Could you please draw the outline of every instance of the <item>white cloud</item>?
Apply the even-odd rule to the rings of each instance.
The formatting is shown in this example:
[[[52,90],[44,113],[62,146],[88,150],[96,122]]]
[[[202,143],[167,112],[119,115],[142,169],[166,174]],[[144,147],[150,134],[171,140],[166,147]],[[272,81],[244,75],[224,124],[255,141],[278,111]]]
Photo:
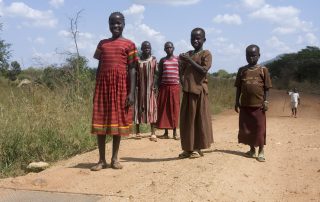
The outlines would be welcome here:
[[[153,48],[153,50],[158,50],[157,54],[162,55],[163,55],[163,45],[165,42],[165,36],[158,31],[143,22],[144,17],[145,7],[142,5],[133,4],[133,5],[123,12],[126,15],[130,15],[130,18],[126,19],[126,26],[124,30],[124,35],[125,37],[130,39],[135,42],[137,47],[139,47],[142,42],[146,40],[150,42]]]
[[[50,0],[49,4],[55,8],[58,8],[64,4],[64,0]]]
[[[128,15],[135,14],[141,14],[145,11],[145,7],[142,5],[134,4],[130,6],[129,9],[128,9],[124,11],[123,12],[123,13]]]
[[[244,7],[250,8],[254,9],[259,8],[265,5],[265,1],[263,0],[242,0],[241,2]]]
[[[0,13],[2,13],[2,15],[11,17],[15,18],[16,17],[20,17],[26,20],[27,21],[22,22],[23,25],[31,26],[46,27],[51,27],[51,28],[56,26],[58,21],[57,20],[54,16],[51,10],[45,11],[37,10],[30,7],[24,3],[22,2],[14,2],[10,4],[10,5],[6,7],[2,2],[0,2],[1,8]]]
[[[276,25],[277,27],[273,31],[274,33],[283,34],[290,34],[296,32],[307,32],[311,31],[313,26],[311,22],[307,22],[302,20],[299,18],[300,10],[292,6],[278,7],[274,7],[270,5],[266,4],[265,6],[251,13],[249,16],[256,19],[260,19],[268,21]]]
[[[275,50],[280,53],[289,52],[291,51],[291,48],[284,43],[284,42],[279,40],[276,36],[272,36],[271,38],[266,41],[266,45],[270,48],[273,48],[271,49]]]
[[[189,5],[196,4],[201,1],[199,0],[134,0],[134,2],[135,2],[143,4],[148,4],[152,3],[161,4],[166,4],[176,6],[185,5]]]
[[[298,36],[297,44],[306,44],[312,46],[318,46],[320,45],[319,43],[319,39],[312,33],[307,33],[303,36]]]
[[[43,44],[41,45],[45,44],[45,40],[46,42],[45,38],[41,37],[38,37],[33,40],[33,41],[38,44]]]
[[[217,16],[213,18],[213,22],[217,23],[221,23],[232,24],[238,25],[242,24],[242,21],[240,16],[236,14],[232,14],[232,15],[227,14],[221,15],[220,14],[218,15]]]

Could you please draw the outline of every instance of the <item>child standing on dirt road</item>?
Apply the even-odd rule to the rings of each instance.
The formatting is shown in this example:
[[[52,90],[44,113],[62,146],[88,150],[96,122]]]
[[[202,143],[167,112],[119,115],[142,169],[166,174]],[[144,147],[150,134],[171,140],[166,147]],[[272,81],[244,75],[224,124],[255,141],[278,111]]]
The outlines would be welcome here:
[[[294,88],[293,91],[289,91],[288,93],[291,98],[291,103],[292,117],[293,115],[296,119],[297,117],[297,109],[299,104],[300,106],[300,96],[297,90],[297,88]]]
[[[112,135],[113,139],[111,165],[112,169],[122,169],[122,165],[118,162],[118,154],[121,138],[121,136],[127,136],[130,134],[132,125],[132,112],[131,107],[134,102],[135,79],[136,69],[138,58],[137,50],[135,45],[132,41],[125,38],[121,35],[125,26],[125,19],[122,13],[118,12],[114,12],[109,17],[109,29],[112,34],[112,38],[100,40],[94,55],[95,59],[99,60],[99,64],[97,72],[95,90],[93,101],[92,134],[97,135],[98,146],[99,150],[99,160],[97,164],[90,169],[93,171],[98,171],[107,167],[107,163],[105,157],[105,147],[106,135]]]
[[[179,68],[178,57],[173,55],[174,50],[174,46],[172,42],[166,42],[164,46],[164,50],[167,55],[160,60],[158,67],[159,73],[158,84],[159,88],[158,105],[158,115],[157,128],[165,129],[165,133],[161,136],[159,138],[165,139],[169,139],[168,129],[173,129],[173,137],[176,141],[180,139],[177,134],[176,129],[178,125],[179,120],[180,104],[180,91],[179,72]]]
[[[211,117],[208,99],[207,73],[211,66],[212,62],[212,56],[209,50],[203,50],[203,45],[206,40],[204,28],[194,28],[191,33],[191,44],[195,50],[191,50],[186,53],[182,53],[179,57],[180,61],[180,77],[183,89],[183,96],[180,113],[180,131],[181,143],[183,152],[179,154],[179,158],[197,158],[203,156],[201,149],[209,148],[213,142],[213,137]]]
[[[142,53],[138,62],[137,71],[137,75],[135,103],[134,121],[136,125],[136,138],[141,140],[140,130],[139,125],[142,123],[150,124],[151,128],[151,135],[150,140],[156,142],[157,138],[155,134],[155,124],[157,120],[157,113],[156,90],[156,83],[155,79],[157,71],[157,61],[155,57],[151,53],[152,48],[150,42],[144,41],[141,45],[141,49]]]
[[[235,111],[238,113],[240,107],[239,122],[238,142],[245,144],[250,146],[250,150],[245,155],[252,158],[257,158],[257,160],[261,162],[265,161],[264,150],[264,146],[266,143],[266,115],[265,113],[268,109],[268,91],[272,86],[270,76],[267,68],[259,65],[257,63],[260,57],[260,48],[256,45],[249,45],[246,49],[246,59],[249,64],[238,69],[235,83],[236,91]],[[256,156],[255,147],[259,147],[258,156]]]

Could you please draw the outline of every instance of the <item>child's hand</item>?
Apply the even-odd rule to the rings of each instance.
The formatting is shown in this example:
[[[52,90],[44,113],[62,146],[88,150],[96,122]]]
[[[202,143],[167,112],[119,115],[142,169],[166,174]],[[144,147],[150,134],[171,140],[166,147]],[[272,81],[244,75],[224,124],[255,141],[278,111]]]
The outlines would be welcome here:
[[[240,103],[236,103],[234,108],[237,113],[239,113],[239,111]]]
[[[189,56],[187,53],[181,53],[179,56],[179,58],[183,61],[188,61],[190,57]]]
[[[269,102],[268,101],[264,101],[262,106],[262,110],[265,111],[269,110],[268,109],[268,106]]]
[[[135,94],[131,93],[127,96],[125,106],[128,107],[132,106],[134,103],[134,95]]]

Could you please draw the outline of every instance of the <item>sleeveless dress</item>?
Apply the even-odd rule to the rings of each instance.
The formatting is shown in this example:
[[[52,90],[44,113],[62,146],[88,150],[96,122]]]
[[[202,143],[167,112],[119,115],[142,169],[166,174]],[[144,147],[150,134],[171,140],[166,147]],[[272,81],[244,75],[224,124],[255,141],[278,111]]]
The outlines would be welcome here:
[[[155,76],[157,65],[157,61],[155,57],[151,56],[151,57],[145,60],[138,60],[137,75],[136,89],[135,100],[135,107],[134,122],[138,124],[143,123],[156,123],[157,119],[157,106],[156,97],[155,93],[153,89],[155,84]]]
[[[95,52],[95,58],[99,60],[99,67],[96,79],[95,91],[93,101],[92,132],[92,134],[103,135],[123,135],[127,136],[131,133],[132,121],[132,109],[125,107],[125,102],[130,89],[130,79],[128,73],[128,65],[138,60],[137,50],[135,44],[130,40],[123,38],[119,38],[117,39],[105,39],[100,41]]]

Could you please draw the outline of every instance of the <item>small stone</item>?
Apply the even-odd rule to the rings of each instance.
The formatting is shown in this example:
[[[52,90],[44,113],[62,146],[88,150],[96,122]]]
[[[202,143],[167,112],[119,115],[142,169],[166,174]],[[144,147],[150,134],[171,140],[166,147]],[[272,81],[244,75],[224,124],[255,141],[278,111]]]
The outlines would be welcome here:
[[[44,170],[49,167],[49,164],[45,162],[34,162],[30,163],[27,167],[27,168],[29,171],[38,172]]]

